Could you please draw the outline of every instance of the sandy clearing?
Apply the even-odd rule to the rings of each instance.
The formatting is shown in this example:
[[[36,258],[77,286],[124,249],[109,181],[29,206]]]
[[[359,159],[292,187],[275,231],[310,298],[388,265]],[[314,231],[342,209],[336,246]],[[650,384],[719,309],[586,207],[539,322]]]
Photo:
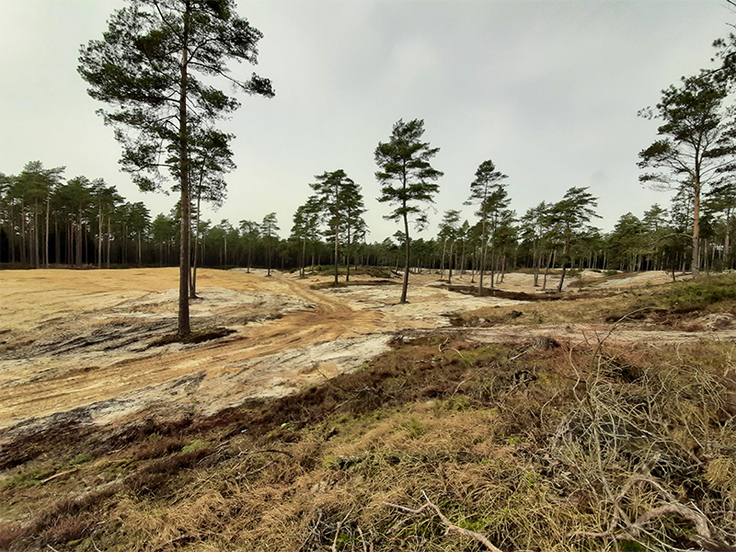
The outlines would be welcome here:
[[[355,368],[388,348],[387,341],[398,332],[434,330],[452,331],[447,318],[462,312],[495,305],[515,305],[518,301],[462,295],[441,289],[438,274],[411,275],[408,304],[399,305],[400,280],[378,283],[368,277],[354,276],[352,281],[370,285],[317,289],[310,287],[330,280],[326,277],[299,278],[294,274],[275,273],[269,278],[262,272],[199,270],[199,298],[191,303],[192,328],[225,327],[235,331],[231,335],[196,345],[171,344],[152,348],[153,341],[176,330],[178,268],[121,270],[52,270],[0,271],[0,429],[78,408],[88,408],[96,421],[108,421],[155,403],[173,409],[212,413],[252,397],[279,396]],[[480,341],[524,341],[547,335],[577,341],[595,338],[595,332],[606,333],[608,327],[542,326],[533,328],[501,327],[472,329],[471,336]],[[532,274],[507,274],[499,289],[534,292]],[[453,276],[453,284],[470,285],[470,276]],[[671,339],[694,339],[693,335],[675,331]],[[619,330],[614,339],[638,339]]]
[[[387,349],[386,343],[394,332],[412,329],[429,329],[446,326],[448,314],[499,302],[491,298],[464,297],[431,286],[437,284],[437,275],[413,275],[409,305],[398,305],[400,286],[365,286],[320,290],[309,289],[311,285],[325,282],[327,278],[302,279],[276,272],[269,279],[259,271],[249,274],[242,270],[199,270],[199,298],[191,303],[193,328],[224,326],[236,331],[232,335],[197,345],[173,344],[151,348],[154,339],[175,332],[177,301],[177,268],[118,270],[45,270],[0,272],[0,428],[63,411],[107,402],[111,407],[95,409],[101,421],[154,402],[212,412],[251,397],[280,395],[358,366]]]

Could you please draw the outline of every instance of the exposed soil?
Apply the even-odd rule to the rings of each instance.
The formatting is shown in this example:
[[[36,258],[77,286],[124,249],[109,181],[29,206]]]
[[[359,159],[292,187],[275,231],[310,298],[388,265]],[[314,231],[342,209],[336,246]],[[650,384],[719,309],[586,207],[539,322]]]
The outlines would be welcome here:
[[[530,274],[507,274],[495,295],[478,296],[462,293],[471,289],[470,275],[455,276],[450,287],[435,274],[411,275],[408,304],[398,304],[400,280],[377,276],[351,276],[351,286],[329,287],[330,276],[299,279],[296,274],[265,276],[265,272],[199,270],[199,298],[191,302],[192,325],[199,338],[185,344],[171,338],[176,328],[178,270],[174,268],[72,271],[66,270],[0,271],[0,431],[0,447],[18,436],[47,428],[52,416],[72,415],[88,423],[103,423],[153,406],[177,414],[212,414],[252,398],[278,397],[354,369],[389,348],[389,341],[440,329],[466,333],[470,339],[487,342],[519,342],[547,338],[577,342],[604,339],[630,341],[651,340],[651,335],[643,328],[621,328],[609,336],[613,323],[490,327],[454,328],[450,321],[461,313],[489,307],[513,307],[508,316],[520,315],[532,299],[555,296],[538,292]],[[658,272],[627,280],[601,280],[599,292],[592,283],[598,273],[584,273],[581,278],[588,283],[583,293],[568,286],[561,296],[565,299],[607,295],[617,288],[670,281],[671,276]],[[732,318],[701,323],[694,331],[666,331],[657,333],[656,343],[696,340],[702,337],[733,338]],[[549,278],[548,289],[555,289],[554,277]]]

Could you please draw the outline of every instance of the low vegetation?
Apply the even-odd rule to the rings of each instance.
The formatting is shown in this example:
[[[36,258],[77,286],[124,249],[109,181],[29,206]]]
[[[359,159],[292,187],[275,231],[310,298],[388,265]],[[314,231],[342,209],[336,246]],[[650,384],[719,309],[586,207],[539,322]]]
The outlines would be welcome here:
[[[703,330],[703,325],[696,322],[703,317],[719,313],[736,314],[736,275],[730,274],[702,277],[696,281],[678,281],[667,285],[645,286],[632,286],[622,280],[633,275],[624,273],[610,278],[624,282],[605,289],[589,290],[584,287],[579,292],[560,294],[552,293],[538,296],[530,305],[518,305],[486,307],[463,313],[451,320],[454,326],[489,326],[501,324],[529,325],[546,324],[618,322],[634,324],[643,329],[677,328],[687,331]],[[498,297],[516,298],[514,294],[498,291]]]
[[[736,372],[732,364],[733,345],[716,342],[679,346],[613,348],[606,345],[572,347],[549,339],[513,346],[479,346],[460,338],[441,334],[416,338],[397,336],[393,350],[354,373],[338,377],[297,395],[270,401],[255,401],[208,418],[187,417],[171,423],[154,417],[112,429],[76,428],[82,437],[71,447],[67,435],[52,432],[39,439],[18,440],[0,459],[5,469],[0,487],[0,548],[10,550],[236,550],[273,551],[360,550],[453,551],[485,549],[476,537],[482,536],[500,550],[644,550],[711,549],[736,539]],[[450,532],[434,509],[420,509],[429,500],[457,530]]]

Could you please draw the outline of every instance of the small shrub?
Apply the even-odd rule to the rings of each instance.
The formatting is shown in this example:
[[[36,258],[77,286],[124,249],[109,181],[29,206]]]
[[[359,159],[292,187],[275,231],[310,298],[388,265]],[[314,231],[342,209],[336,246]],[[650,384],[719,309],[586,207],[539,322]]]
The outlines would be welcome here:
[[[704,277],[693,281],[677,283],[672,287],[671,291],[664,296],[664,300],[668,303],[670,307],[679,309],[700,308],[723,301],[736,299],[736,277],[729,275],[716,277]]]
[[[1,482],[0,483],[0,489],[7,489],[28,487],[38,485],[44,480],[54,474],[55,470],[51,469],[43,469],[17,473]]]
[[[198,439],[195,439],[189,444],[183,447],[182,450],[183,453],[190,453],[198,450],[203,448],[207,445],[205,442]]]
[[[71,460],[69,463],[70,466],[73,467],[79,466],[93,461],[94,457],[88,453],[81,453]]]

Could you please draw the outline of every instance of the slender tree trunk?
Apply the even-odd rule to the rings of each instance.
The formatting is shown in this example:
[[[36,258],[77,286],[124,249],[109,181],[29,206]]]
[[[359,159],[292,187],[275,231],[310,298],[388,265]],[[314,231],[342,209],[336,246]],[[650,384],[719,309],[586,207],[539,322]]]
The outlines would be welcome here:
[[[700,249],[699,245],[700,237],[700,188],[699,167],[696,165],[696,175],[694,179],[694,186],[693,190],[694,194],[693,229],[693,236],[692,241],[693,245],[691,271],[692,269],[693,278],[698,278],[700,274]]]
[[[61,245],[59,227],[58,222],[58,218],[59,217],[55,216],[55,264],[59,264],[61,261]]]
[[[542,291],[546,291],[547,280],[550,268],[554,263],[554,261],[556,250],[554,249],[550,251],[548,262],[545,271],[543,281]]]
[[[77,226],[76,263],[77,268],[81,268],[83,263],[82,252],[83,254],[82,245],[82,208],[81,203],[78,208]]]
[[[272,253],[270,245],[267,249],[267,276],[270,277],[271,275],[271,265]]]
[[[14,204],[11,199],[10,210],[10,226],[9,230],[10,242],[10,261],[14,264],[16,260],[15,251],[16,246],[15,241],[15,231],[14,208]]]
[[[441,280],[444,274],[445,263],[446,247],[446,240],[443,240],[443,246],[441,259],[440,266],[440,278]]]
[[[110,265],[111,243],[111,214],[108,215],[107,236],[106,235],[107,240],[106,265],[106,269],[110,269]]]
[[[732,209],[728,207],[726,214],[726,232],[724,242],[724,265],[729,268],[731,268],[730,236],[732,229],[731,230],[732,222]]]
[[[479,270],[479,280],[478,295],[481,296],[483,295],[483,279],[486,260],[487,244],[488,238],[486,234],[486,218],[485,213],[482,220],[482,228],[481,237],[482,241],[481,250],[481,256]]]
[[[490,258],[490,287],[494,296],[495,296],[494,289],[495,280],[496,264],[497,259],[494,254],[492,248]]]
[[[557,290],[559,292],[561,292],[565,278],[567,266],[567,263],[563,263],[561,278],[560,279]]]
[[[189,249],[190,223],[189,172],[188,148],[187,107],[188,73],[188,43],[190,8],[189,0],[185,5],[183,39],[183,46],[181,68],[181,81],[179,103],[179,143],[181,195],[180,205],[181,213],[179,291],[178,336],[185,336],[191,334],[189,311]]]
[[[410,244],[408,220],[407,214],[404,212],[403,217],[405,233],[405,268],[403,277],[401,298],[399,303],[403,304],[407,302],[407,294],[409,278],[410,262]]]
[[[100,203],[98,214],[98,269],[101,269],[102,265],[102,252],[103,230],[103,221],[102,206]]]
[[[301,268],[300,266],[300,278],[305,278],[305,274],[306,254],[306,238],[303,238],[302,241]]]
[[[465,274],[466,270],[466,265],[465,267],[466,259],[466,246],[465,239],[463,239],[461,256],[460,265],[460,272],[461,276]]]
[[[69,220],[67,225],[66,234],[66,245],[65,258],[66,264],[71,268],[74,264],[73,247],[73,243],[76,235],[74,228],[73,214],[69,212]]]
[[[196,280],[198,260],[198,252],[200,232],[201,195],[201,177],[197,193],[197,210],[195,228],[194,255],[193,255],[191,279],[190,286],[190,298],[193,299],[197,298],[196,291]]]
[[[38,203],[38,199],[35,200],[34,219],[34,225],[33,229],[34,235],[34,254],[35,266],[38,270],[41,264],[40,259],[40,231],[38,217],[39,210]]]
[[[26,227],[25,206],[23,200],[21,203],[21,263],[24,267],[27,261],[26,246],[27,241],[26,236]]]
[[[570,241],[569,236],[566,240],[565,245],[563,252],[564,259],[563,260],[562,274],[558,286],[558,292],[561,292],[564,283],[566,272],[567,264],[567,260],[569,256],[570,246]],[[569,228],[568,230],[568,237],[569,235]]]
[[[339,267],[338,265],[339,261],[338,254],[338,246],[339,226],[339,222],[336,216],[335,223],[334,250],[334,285],[337,286],[338,284],[338,271]]]
[[[349,282],[350,272],[350,245],[351,239],[350,224],[349,220],[346,229],[347,233],[346,254],[346,282]]]
[[[48,268],[49,266],[49,242],[50,220],[50,191],[47,199],[45,234],[45,252],[44,259],[45,267]]]
[[[453,255],[454,241],[452,241],[450,245],[449,257],[448,266],[448,285],[451,285],[452,275],[452,267]]]
[[[470,261],[471,263],[471,284],[475,284],[475,277],[477,269],[477,261],[478,253],[477,248],[474,247],[472,253]]]

